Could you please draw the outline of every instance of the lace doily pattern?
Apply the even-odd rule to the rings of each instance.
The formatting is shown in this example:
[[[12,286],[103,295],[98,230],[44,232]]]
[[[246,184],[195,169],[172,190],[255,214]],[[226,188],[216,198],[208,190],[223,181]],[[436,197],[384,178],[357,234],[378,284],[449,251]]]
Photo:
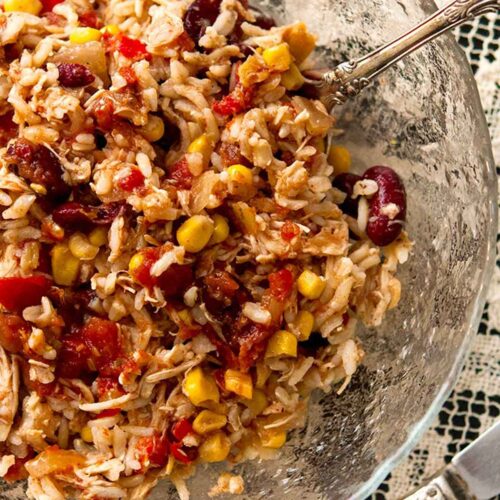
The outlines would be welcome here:
[[[433,425],[407,459],[396,468],[372,496],[373,500],[395,500],[401,498],[421,485],[425,478],[429,478],[444,467],[455,455],[478,437],[500,418],[500,259],[497,258],[497,267],[491,284],[487,303],[478,334],[474,341],[470,355],[456,386]],[[500,15],[491,14],[474,20],[461,28],[457,33],[458,40],[468,57],[477,80],[491,135],[496,163],[500,163]],[[500,253],[500,230],[497,247]],[[500,166],[497,170],[500,176]]]

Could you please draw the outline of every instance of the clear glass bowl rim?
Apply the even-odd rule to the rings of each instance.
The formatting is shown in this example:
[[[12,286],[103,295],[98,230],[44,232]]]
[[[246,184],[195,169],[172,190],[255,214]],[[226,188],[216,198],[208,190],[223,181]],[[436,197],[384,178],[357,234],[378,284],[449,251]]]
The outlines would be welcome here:
[[[425,414],[408,432],[408,437],[404,444],[391,456],[383,461],[364,484],[351,498],[356,499],[364,499],[375,491],[388,475],[401,461],[407,457],[430,427],[455,386],[470,350],[472,342],[476,335],[482,317],[491,276],[495,268],[497,251],[496,246],[498,222],[498,181],[489,131],[476,82],[467,58],[453,35],[444,35],[449,37],[450,44],[455,53],[457,63],[467,67],[470,77],[468,84],[470,89],[470,102],[473,108],[477,110],[480,115],[477,121],[478,127],[486,139],[487,145],[487,157],[485,161],[485,176],[484,180],[488,185],[488,199],[490,216],[487,258],[484,264],[481,280],[481,286],[478,290],[475,298],[473,311],[469,319],[468,332],[458,352],[452,370]],[[430,9],[438,10],[434,0],[427,0]]]

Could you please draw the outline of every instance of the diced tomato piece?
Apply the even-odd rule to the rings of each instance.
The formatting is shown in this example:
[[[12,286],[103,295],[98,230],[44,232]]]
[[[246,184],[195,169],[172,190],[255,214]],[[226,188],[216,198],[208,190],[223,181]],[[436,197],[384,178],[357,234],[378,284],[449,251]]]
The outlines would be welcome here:
[[[79,16],[79,21],[80,25],[96,29],[99,29],[103,27],[103,23],[98,17],[96,12],[91,10],[83,13]]]
[[[126,393],[120,385],[117,379],[113,377],[104,377],[98,376],[95,381],[99,401],[103,401],[116,398]]]
[[[138,364],[134,359],[130,358],[124,360],[124,361],[121,365],[121,372],[125,374],[141,374],[141,369]]]
[[[300,229],[298,225],[292,222],[287,220],[284,224],[281,229],[281,235],[282,239],[288,242],[292,241],[294,238],[300,234]]]
[[[122,55],[132,60],[136,61],[145,59],[150,60],[151,56],[148,52],[144,43],[139,40],[130,38],[124,35],[119,36],[118,50]]]
[[[19,353],[23,351],[23,347],[26,345],[31,331],[29,324],[21,317],[15,314],[0,314],[0,345],[6,350],[11,353]]]
[[[140,263],[130,270],[130,273],[135,280],[145,287],[150,288],[154,287],[157,282],[157,277],[153,277],[151,274],[151,269],[154,264],[161,256],[161,247],[151,247],[140,250],[139,254],[141,255]]]
[[[32,448],[29,448],[27,456],[23,458],[15,457],[15,463],[11,466],[10,466],[7,472],[2,478],[9,483],[28,478],[28,473],[25,468],[24,464],[35,456],[35,453]]]
[[[151,275],[151,269],[154,264],[160,257],[162,253],[162,249],[158,247],[154,248],[147,248],[140,251],[142,259],[139,265],[131,270],[132,277],[144,286],[150,288],[157,286],[162,290],[166,298],[170,298],[182,295],[193,282],[193,274],[190,266],[176,264],[172,264],[164,273],[157,277]]]
[[[269,326],[253,323],[248,323],[233,337],[235,343],[239,344],[239,353],[238,358],[240,369],[241,371],[246,372],[258,361],[265,351],[269,339],[273,334],[275,330]]]
[[[89,350],[83,339],[80,335],[75,336],[68,336],[62,339],[62,346],[59,352],[58,359],[59,361],[57,369],[57,375],[66,378],[77,378],[84,372],[88,371]]]
[[[189,169],[186,157],[184,157],[169,168],[169,173],[168,177],[172,180],[174,185],[180,189],[191,189],[194,177]]]
[[[293,290],[294,278],[292,272],[287,269],[282,269],[282,270],[272,273],[269,276],[270,291],[273,296],[280,301],[284,301],[289,298]]]
[[[205,277],[204,281],[208,292],[211,296],[217,300],[222,300],[225,298],[233,298],[239,288],[239,284],[234,280],[228,272],[224,271],[217,271]]]
[[[42,13],[51,12],[55,6],[63,2],[65,0],[42,0]]]
[[[127,84],[128,85],[133,86],[137,84],[138,82],[138,78],[133,68],[129,67],[121,67],[119,70],[119,74],[126,80]]]
[[[133,168],[129,174],[125,177],[120,178],[117,183],[119,188],[127,192],[132,192],[138,188],[144,185],[145,177],[138,168]]]
[[[189,434],[193,432],[192,424],[186,419],[182,419],[174,423],[172,427],[171,432],[176,441],[181,441]]]
[[[98,126],[101,130],[106,131],[111,129],[113,125],[114,121],[114,105],[111,99],[103,97],[104,98],[100,99],[93,112],[95,118]]]
[[[223,116],[229,116],[241,113],[249,109],[251,105],[254,93],[253,87],[245,88],[239,81],[232,92],[224,97],[219,101],[215,102],[212,107],[215,112]]]
[[[21,311],[27,307],[40,304],[41,298],[47,295],[52,283],[48,278],[42,275],[34,275],[26,277],[12,277],[0,278],[0,303],[6,308],[11,311]]]
[[[10,140],[17,136],[18,130],[18,125],[14,123],[13,118],[13,112],[9,112],[0,116],[0,147],[5,147]]]
[[[114,322],[94,317],[88,320],[84,325],[62,339],[62,346],[59,354],[57,372],[59,376],[73,378],[79,376],[83,373],[90,372],[92,367],[95,367],[99,374],[105,377],[116,377],[121,373],[123,364],[125,360],[118,328]]]
[[[145,467],[148,463],[153,467],[162,467],[166,465],[169,455],[170,444],[167,437],[156,432],[153,436],[141,437],[138,441],[136,446],[137,452],[137,460]]]
[[[87,321],[81,330],[81,334],[91,354],[93,360],[100,374],[106,376],[112,376],[117,375],[122,371],[115,366],[116,361],[122,356],[122,352],[121,339],[117,325],[113,322],[95,317]]]
[[[112,408],[114,409],[110,409],[104,410],[98,414],[97,414],[95,418],[101,418],[112,417],[118,415],[121,411],[121,409],[119,408]]]
[[[54,381],[47,384],[44,384],[38,381],[32,381],[32,388],[36,391],[39,396],[44,397],[55,395],[60,387],[58,386],[57,382]],[[31,385],[25,384],[29,387]]]
[[[192,328],[185,326],[181,326],[177,334],[180,339],[185,340],[189,340],[194,338],[201,333],[201,328]]]

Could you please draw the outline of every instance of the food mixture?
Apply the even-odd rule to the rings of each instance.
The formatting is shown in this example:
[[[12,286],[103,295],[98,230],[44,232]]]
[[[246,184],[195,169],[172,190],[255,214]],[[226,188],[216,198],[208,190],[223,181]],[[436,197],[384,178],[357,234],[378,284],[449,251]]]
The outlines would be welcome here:
[[[364,356],[355,334],[357,320],[379,326],[386,312],[398,304],[402,288],[394,272],[407,258],[411,245],[402,227],[406,214],[405,192],[398,175],[388,167],[374,166],[360,176],[349,173],[351,154],[340,142],[335,122],[320,101],[312,98],[302,72],[311,66],[316,39],[301,22],[277,28],[273,20],[241,0],[0,0],[0,205],[1,209],[0,308],[0,476],[9,482],[28,478],[28,498],[56,500],[73,497],[89,499],[144,498],[161,478],[169,477],[183,498],[189,497],[185,481],[199,464],[226,461],[228,465],[246,460],[275,457],[292,430],[305,424],[308,397],[314,389],[343,392]],[[242,477],[225,473],[209,494],[243,492]]]

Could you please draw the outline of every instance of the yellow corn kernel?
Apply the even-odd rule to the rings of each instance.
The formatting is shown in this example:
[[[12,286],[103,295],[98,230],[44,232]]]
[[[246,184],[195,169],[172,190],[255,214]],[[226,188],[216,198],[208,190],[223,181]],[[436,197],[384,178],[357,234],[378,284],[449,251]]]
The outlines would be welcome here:
[[[129,274],[133,275],[135,271],[137,271],[142,264],[144,260],[144,255],[140,252],[138,252],[130,259],[129,264]]]
[[[105,26],[100,30],[102,34],[107,33],[114,36],[118,35],[120,33],[120,29],[118,25],[114,24],[110,24]]]
[[[251,376],[232,369],[228,369],[225,373],[224,378],[225,386],[228,391],[230,391],[247,399],[252,399],[253,391],[253,384]]]
[[[226,425],[227,421],[227,417],[223,415],[213,412],[209,410],[202,410],[197,416],[193,422],[192,426],[195,432],[199,434],[206,434],[218,430],[222,428]]]
[[[73,256],[81,260],[90,260],[94,259],[97,255],[99,251],[99,247],[92,245],[88,240],[84,234],[78,233],[74,233],[70,238],[68,244],[70,250]]]
[[[71,33],[69,38],[70,42],[77,44],[82,44],[94,41],[100,40],[102,33],[98,30],[93,28],[85,27],[76,27]]]
[[[252,399],[247,400],[243,401],[246,406],[250,409],[255,416],[261,414],[268,405],[268,402],[265,394],[262,390],[256,389],[253,391],[253,395]]]
[[[306,270],[302,272],[297,281],[297,287],[300,293],[305,297],[311,300],[319,298],[325,289],[326,283],[323,278],[322,278],[310,270]]]
[[[288,44],[282,42],[281,44],[265,49],[262,55],[265,63],[272,69],[276,71],[284,72],[288,70],[292,62],[292,58]]]
[[[283,447],[286,442],[287,436],[286,432],[274,429],[263,429],[259,434],[262,446],[267,448],[271,448],[276,449]]]
[[[299,333],[299,340],[304,341],[308,340],[313,330],[314,326],[314,318],[313,314],[308,311],[300,311],[297,316],[295,320],[295,324]]]
[[[292,91],[298,90],[302,87],[305,82],[305,80],[302,74],[296,64],[291,64],[290,68],[282,75],[281,79],[281,83],[287,90]]]
[[[280,330],[275,333],[270,339],[267,347],[265,356],[266,358],[282,356],[297,357],[297,350],[298,342],[297,337],[290,332],[284,330]]]
[[[22,12],[31,14],[35,15],[39,15],[43,7],[42,3],[38,0],[4,0],[3,5],[5,12]]]
[[[209,243],[214,231],[214,223],[208,216],[196,215],[191,217],[181,225],[176,234],[178,243],[185,248],[186,252],[195,253],[199,252]]]
[[[227,168],[227,172],[229,177],[229,181],[239,184],[249,185],[253,184],[253,174],[251,170],[247,167],[238,163]]]
[[[227,168],[226,172],[228,175],[228,189],[230,194],[242,198],[249,198],[253,192],[253,175],[252,170],[240,164],[236,164]]]
[[[336,175],[343,173],[349,172],[352,162],[351,154],[348,149],[343,146],[337,145],[333,145],[330,149],[328,155],[328,163],[334,167],[335,176]]]
[[[309,55],[314,50],[316,43],[316,37],[308,32],[306,25],[302,21],[292,26],[286,30],[283,37],[284,41],[288,43],[291,52],[297,64],[301,64]]]
[[[200,459],[204,462],[210,462],[208,463],[219,462],[225,460],[229,454],[231,447],[231,443],[228,437],[221,431],[209,436],[201,445],[198,450]]]
[[[84,426],[86,427],[83,427],[80,433],[82,440],[88,443],[94,442],[93,441],[93,437],[92,432],[89,426]]]
[[[245,234],[251,234],[253,235],[257,233],[258,225],[257,226],[256,213],[255,208],[251,207],[247,204],[243,202],[236,202],[232,207],[234,213],[238,223],[240,230]]]
[[[215,380],[212,375],[206,373],[199,367],[195,367],[185,376],[183,383],[183,392],[195,406],[208,400],[219,402],[219,391]]]
[[[52,248],[51,255],[52,273],[56,284],[64,286],[72,286],[78,277],[80,269],[80,259],[75,258],[65,243],[61,243],[56,245]]]
[[[201,154],[203,158],[203,162],[205,167],[209,165],[210,158],[212,151],[212,147],[207,135],[206,134],[202,134],[189,145],[187,152],[190,153],[197,153]]]
[[[255,55],[247,57],[246,61],[241,64],[238,70],[238,76],[242,84],[246,89],[258,83],[265,81],[270,76],[270,68],[266,66],[266,65],[262,58]],[[257,48],[257,53],[261,54],[263,49]]]
[[[100,247],[106,244],[108,237],[107,239],[108,232],[106,228],[102,227],[97,227],[90,232],[88,236],[89,242],[93,245]]]
[[[212,245],[221,243],[226,240],[229,235],[230,231],[229,225],[226,218],[218,214],[213,216],[214,226],[214,231],[211,238],[209,242]]]
[[[271,372],[270,368],[264,363],[265,362],[259,361],[256,366],[256,387],[259,388],[263,388],[265,385],[271,373]]]
[[[155,115],[150,115],[147,123],[142,127],[139,130],[142,136],[146,139],[151,142],[155,142],[161,139],[165,132],[165,125],[163,120],[159,117]]]

